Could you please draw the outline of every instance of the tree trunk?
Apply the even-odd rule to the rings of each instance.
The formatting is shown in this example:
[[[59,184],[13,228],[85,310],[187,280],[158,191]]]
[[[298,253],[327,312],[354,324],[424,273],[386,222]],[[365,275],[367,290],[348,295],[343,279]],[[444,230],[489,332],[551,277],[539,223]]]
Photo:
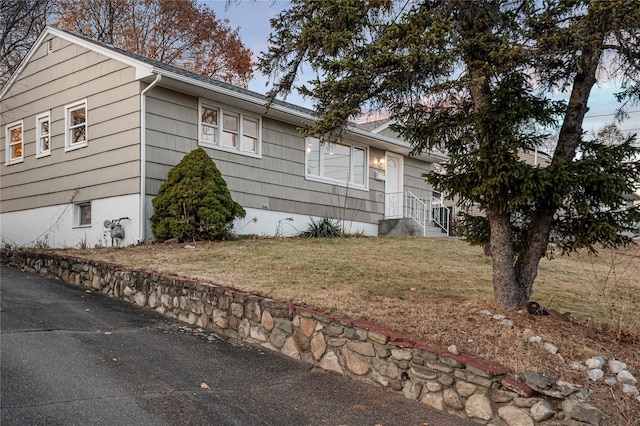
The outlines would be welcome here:
[[[535,213],[529,228],[527,238],[527,243],[518,257],[515,266],[515,272],[518,281],[523,290],[525,297],[523,305],[529,300],[533,292],[533,284],[536,277],[540,260],[545,255],[547,248],[553,219],[556,209],[548,206],[544,208],[539,207]]]
[[[509,214],[503,213],[496,213],[488,211],[487,215],[490,225],[491,230],[490,241],[490,250],[493,262],[493,275],[494,297],[497,303],[504,308],[508,310],[514,310],[523,307],[526,303],[529,297],[524,292],[517,279],[514,264],[514,250],[511,238],[511,226]]]
[[[559,135],[558,143],[552,159],[553,163],[562,162],[570,162],[575,158],[577,148],[582,139],[582,124],[588,109],[587,105],[591,90],[597,80],[596,74],[603,51],[601,46],[604,41],[604,35],[606,31],[602,26],[593,24],[595,44],[585,46],[579,59],[581,65],[573,80],[572,89]],[[533,284],[536,277],[540,260],[546,253],[554,216],[560,206],[551,204],[550,200],[542,199],[539,200],[527,233],[526,242],[516,262],[515,269],[516,278],[526,298],[523,304],[527,302],[531,296],[533,289]],[[600,16],[601,20],[606,21],[606,17]]]

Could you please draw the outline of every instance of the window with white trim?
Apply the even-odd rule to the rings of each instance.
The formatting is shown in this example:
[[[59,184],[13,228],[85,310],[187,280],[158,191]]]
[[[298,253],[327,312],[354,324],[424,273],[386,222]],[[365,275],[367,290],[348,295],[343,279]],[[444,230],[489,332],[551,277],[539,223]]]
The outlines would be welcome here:
[[[67,151],[87,146],[88,141],[87,132],[87,100],[84,100],[65,106],[65,150]]]
[[[74,205],[74,227],[86,227],[91,226],[91,202],[81,202],[83,203],[78,203]]]
[[[6,164],[15,164],[23,161],[24,134],[23,129],[23,121],[21,120],[6,126]]]
[[[253,156],[261,156],[261,118],[249,115],[210,104],[200,101],[199,104],[199,145],[207,147],[221,149],[227,151]]]
[[[368,179],[367,156],[367,150],[358,146],[327,142],[321,143],[319,139],[315,138],[307,138],[306,159],[306,178],[319,179],[346,185],[352,185],[356,187],[366,188]]]
[[[51,151],[50,140],[50,112],[46,112],[36,116],[36,158],[45,156],[50,155]]]

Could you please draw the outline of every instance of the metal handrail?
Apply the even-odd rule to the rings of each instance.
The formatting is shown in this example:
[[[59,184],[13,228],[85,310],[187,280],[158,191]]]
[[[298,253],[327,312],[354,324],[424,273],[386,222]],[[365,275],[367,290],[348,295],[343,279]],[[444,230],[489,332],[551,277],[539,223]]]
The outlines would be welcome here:
[[[432,202],[433,222],[438,226],[444,230],[447,236],[450,235],[450,223],[451,209],[444,204],[444,201],[441,196],[439,199],[434,198]]]
[[[431,215],[430,200],[421,199],[411,192],[406,192],[404,195],[405,202],[404,203],[404,217],[413,219],[422,229],[423,236],[426,236],[427,222],[431,222]]]
[[[391,218],[396,217],[402,212],[402,217],[412,219],[422,230],[423,237],[427,235],[428,224],[432,222],[443,230],[449,236],[450,225],[451,209],[444,205],[444,201],[442,196],[438,197],[420,198],[411,192],[407,192],[389,193],[385,194],[385,217]]]

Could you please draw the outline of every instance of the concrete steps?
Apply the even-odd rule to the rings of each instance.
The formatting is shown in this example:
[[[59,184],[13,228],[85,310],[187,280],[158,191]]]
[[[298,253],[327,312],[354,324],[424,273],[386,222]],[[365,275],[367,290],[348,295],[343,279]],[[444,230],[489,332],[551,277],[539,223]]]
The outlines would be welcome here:
[[[423,236],[422,228],[414,221],[408,218],[399,218],[395,219],[384,219],[378,222],[378,235],[383,236]],[[427,224],[426,237],[448,237],[441,228],[437,226]]]

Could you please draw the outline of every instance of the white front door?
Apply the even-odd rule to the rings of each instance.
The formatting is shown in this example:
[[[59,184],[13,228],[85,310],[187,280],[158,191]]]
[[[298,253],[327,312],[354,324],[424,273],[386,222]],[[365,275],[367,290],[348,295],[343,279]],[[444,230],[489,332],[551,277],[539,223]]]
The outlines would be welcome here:
[[[387,153],[386,157],[385,206],[385,218],[398,218],[402,217],[403,205],[403,184],[402,180],[403,172],[403,168],[402,157],[395,154]]]

